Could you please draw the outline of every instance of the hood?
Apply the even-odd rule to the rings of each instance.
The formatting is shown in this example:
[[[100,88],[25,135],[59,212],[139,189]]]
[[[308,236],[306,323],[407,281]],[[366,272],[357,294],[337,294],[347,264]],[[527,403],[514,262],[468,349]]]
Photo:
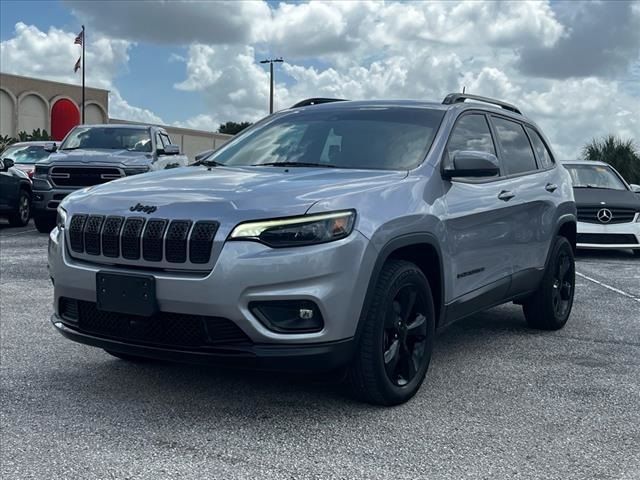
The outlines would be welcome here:
[[[65,198],[62,205],[70,213],[90,213],[110,215],[133,215],[130,208],[139,204],[157,208],[152,215],[159,218],[180,219],[210,219],[237,222],[253,219],[272,218],[303,214],[317,201],[395,184],[407,175],[405,171],[357,170],[316,168],[250,167],[229,168],[225,167],[184,167],[133,176],[78,191]]]
[[[106,149],[77,149],[79,150],[59,151],[50,155],[47,159],[39,162],[39,164],[45,164],[56,163],[68,165],[72,164],[80,166],[93,164],[110,165],[122,165],[131,166],[148,165],[152,158],[152,154],[147,152],[135,152],[124,149],[120,150]]]
[[[593,188],[574,188],[574,196],[577,207],[586,206],[603,206],[623,208],[634,208],[640,211],[640,196],[633,192],[628,190],[599,189]]]

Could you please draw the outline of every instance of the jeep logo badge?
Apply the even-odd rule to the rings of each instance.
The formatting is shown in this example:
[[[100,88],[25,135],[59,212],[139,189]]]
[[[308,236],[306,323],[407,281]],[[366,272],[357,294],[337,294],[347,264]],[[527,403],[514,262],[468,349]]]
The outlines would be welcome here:
[[[157,210],[156,206],[143,205],[140,203],[138,203],[134,206],[132,206],[128,209],[132,212],[143,212],[149,214],[153,213]]]

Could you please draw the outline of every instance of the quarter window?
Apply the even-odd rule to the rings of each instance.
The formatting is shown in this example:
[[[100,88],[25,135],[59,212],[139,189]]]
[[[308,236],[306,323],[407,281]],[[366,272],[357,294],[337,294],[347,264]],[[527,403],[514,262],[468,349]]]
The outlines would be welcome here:
[[[497,117],[493,117],[494,124],[496,128],[497,138],[500,144],[503,156],[503,161],[506,166],[508,174],[516,174],[533,171],[537,169],[533,151],[528,139],[522,126],[518,123]]]
[[[536,131],[529,127],[525,127],[528,133],[534,148],[538,161],[540,168],[544,169],[552,167],[554,163],[553,157],[544,143],[540,136]]]
[[[464,115],[456,124],[448,142],[447,149],[446,167],[452,167],[453,157],[457,151],[479,151],[489,153],[495,155],[495,149],[488,123],[484,115],[476,114]]]

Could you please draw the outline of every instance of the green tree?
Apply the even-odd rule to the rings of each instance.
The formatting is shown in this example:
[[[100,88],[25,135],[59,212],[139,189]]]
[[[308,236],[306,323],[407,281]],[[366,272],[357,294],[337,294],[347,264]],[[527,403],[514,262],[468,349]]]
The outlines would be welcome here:
[[[52,138],[49,134],[45,129],[41,130],[39,128],[34,130],[29,134],[25,131],[20,131],[18,134],[18,141],[22,142],[29,141],[43,141],[52,140]]]
[[[615,135],[610,134],[599,139],[595,138],[583,147],[583,158],[587,160],[602,161],[611,165],[630,183],[640,183],[640,153],[632,139],[623,139]]]
[[[242,122],[238,123],[229,121],[220,125],[218,131],[219,133],[235,135],[253,124],[250,122]]]

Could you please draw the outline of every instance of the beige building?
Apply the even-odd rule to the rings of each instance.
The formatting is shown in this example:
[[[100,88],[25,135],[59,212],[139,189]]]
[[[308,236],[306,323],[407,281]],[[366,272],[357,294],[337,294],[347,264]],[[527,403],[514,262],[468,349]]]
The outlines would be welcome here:
[[[9,74],[0,73],[0,136],[17,137],[19,132],[31,133],[35,129],[46,130],[56,140],[61,140],[71,128],[81,123],[81,114],[82,90],[80,86]],[[160,125],[167,130],[173,142],[181,146],[181,150],[192,160],[197,153],[205,150],[218,148],[232,136],[218,133]],[[138,123],[124,120],[110,118],[108,112],[108,90],[86,87],[85,92],[85,124],[121,123]]]

